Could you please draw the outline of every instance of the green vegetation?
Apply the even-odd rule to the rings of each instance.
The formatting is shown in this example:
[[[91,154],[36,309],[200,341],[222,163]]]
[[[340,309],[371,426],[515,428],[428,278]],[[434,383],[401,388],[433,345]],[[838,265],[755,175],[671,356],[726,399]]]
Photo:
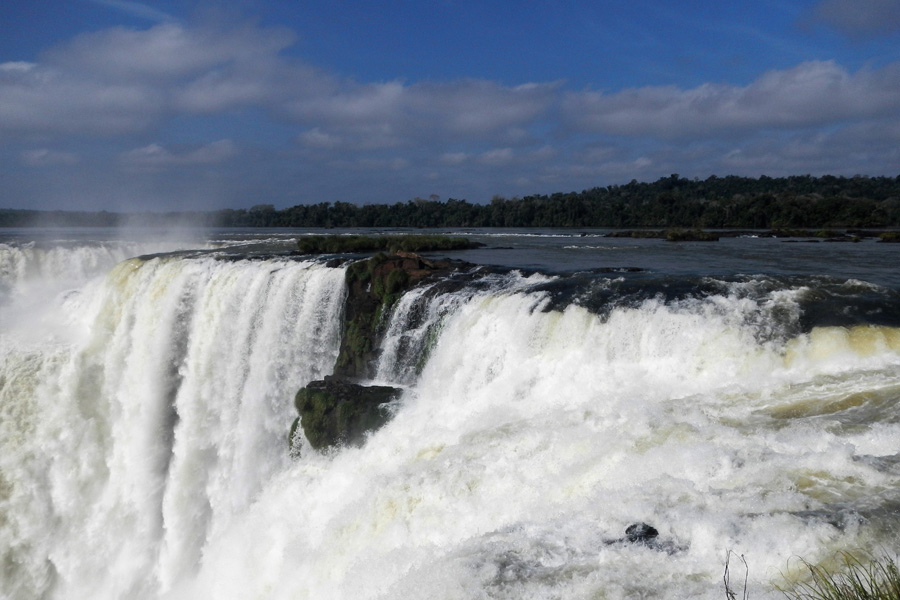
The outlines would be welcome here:
[[[670,229],[665,232],[665,239],[670,242],[693,241],[718,241],[720,237],[716,234],[699,230],[692,230]]]
[[[864,562],[845,552],[842,556],[842,569],[838,572],[804,562],[809,575],[809,580],[797,584],[790,589],[782,590],[787,598],[797,600],[900,600],[900,572],[895,561],[888,557],[877,558]]]
[[[390,255],[380,252],[369,258],[351,263],[345,272],[348,291],[344,302],[342,336],[339,353],[332,374],[321,381],[313,381],[297,393],[295,403],[300,416],[294,421],[289,434],[292,454],[300,452],[296,442],[299,427],[313,448],[320,449],[342,444],[362,443],[366,433],[382,426],[392,415],[385,404],[399,395],[402,390],[387,387],[358,385],[359,381],[370,379],[374,375],[372,362],[378,352],[383,333],[384,316],[406,291],[434,274],[454,270],[460,263],[447,260],[429,260],[409,251]]]
[[[690,180],[673,174],[655,181],[643,183],[632,180],[629,184],[590,188],[584,191],[509,198],[495,196],[489,204],[481,205],[451,198],[445,201],[416,199],[403,203],[376,205],[360,205],[342,202],[295,206],[281,210],[261,211],[220,211],[221,225],[301,227],[580,227],[629,228],[649,227],[702,229],[723,228],[771,229],[780,228],[851,228],[900,226],[900,177],[814,177],[807,175],[780,178],[710,177],[704,180]]]
[[[738,228],[757,229],[799,228],[863,228],[900,226],[900,177],[845,177],[804,175],[776,178],[764,176],[753,178],[732,176],[690,180],[673,174],[653,182],[638,182],[587,189],[582,191],[510,198],[496,196],[484,206],[451,198],[445,201],[418,199],[390,204],[365,204],[366,198],[355,199],[359,204],[346,202],[303,204],[279,210],[270,204],[257,204],[248,209],[231,209],[202,213],[176,213],[129,215],[110,213],[45,212],[26,210],[0,210],[0,227],[63,225],[74,226],[113,226],[133,223],[157,226],[188,222],[198,226],[247,227],[407,227],[430,228],[453,227],[580,227],[633,228],[650,227],[702,229]]]
[[[290,440],[294,441],[294,432],[298,426],[302,428],[307,439],[315,450],[343,444],[356,445],[362,443],[366,434],[381,427],[389,420],[391,415],[386,405],[400,394],[400,389],[383,386],[363,386],[348,382],[333,380],[313,381],[296,393],[295,406],[300,415],[291,428]]]
[[[403,235],[381,236],[347,235],[312,235],[301,237],[298,241],[299,251],[304,254],[339,253],[387,252],[394,253],[398,251],[413,252],[461,250],[478,247],[482,245],[464,238],[434,235]]]
[[[791,581],[786,588],[777,588],[790,600],[900,600],[900,571],[895,560],[887,556],[873,557],[862,560],[849,553],[840,553],[840,564],[836,570],[802,560],[805,571],[803,579]],[[724,575],[725,596],[727,600],[737,600],[738,596],[732,586],[730,568],[731,557],[737,557],[743,565],[744,578],[741,599],[748,600],[747,583],[749,568],[744,556],[728,551],[726,555]]]
[[[373,351],[373,340],[377,339],[382,318],[393,306],[410,284],[410,274],[402,265],[403,258],[379,252],[368,259],[352,263],[346,271],[346,279],[350,292],[346,303],[344,332],[340,351],[335,368],[335,373],[352,377],[361,376],[367,373],[367,364]]]

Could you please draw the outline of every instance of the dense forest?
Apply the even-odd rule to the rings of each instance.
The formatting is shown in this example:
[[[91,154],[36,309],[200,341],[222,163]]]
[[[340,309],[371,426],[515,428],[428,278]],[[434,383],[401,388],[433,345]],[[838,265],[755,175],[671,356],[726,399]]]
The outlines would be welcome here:
[[[715,177],[689,180],[673,174],[653,182],[632,182],[574,192],[509,198],[496,196],[487,204],[476,204],[463,200],[416,199],[392,204],[355,204],[346,202],[303,204],[280,210],[269,204],[257,204],[248,209],[228,209],[208,212],[128,214],[0,209],[0,227],[48,226],[59,225],[75,226],[166,225],[177,223],[229,227],[405,227],[428,228],[457,227],[568,227],[631,228],[640,227],[751,228],[758,229],[812,227],[821,228],[900,227],[900,177],[847,177],[803,175],[779,178]]]

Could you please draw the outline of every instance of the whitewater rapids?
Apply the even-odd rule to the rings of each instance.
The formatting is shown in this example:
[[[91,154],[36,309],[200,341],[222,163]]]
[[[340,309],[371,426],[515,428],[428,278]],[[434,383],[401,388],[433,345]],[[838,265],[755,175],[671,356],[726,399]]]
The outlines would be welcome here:
[[[0,570],[0,598],[228,599],[723,598],[722,576],[727,552],[745,556],[752,598],[781,597],[774,587],[802,572],[798,557],[814,562],[831,560],[839,550],[899,552],[900,502],[900,329],[877,323],[802,326],[805,303],[819,291],[811,280],[766,286],[757,279],[715,282],[716,293],[624,297],[615,276],[602,276],[560,298],[555,277],[514,271],[486,274],[462,290],[420,289],[406,294],[389,318],[375,382],[399,385],[405,389],[390,422],[359,447],[318,454],[303,443],[292,458],[288,438],[296,389],[331,372],[339,348],[345,269],[307,260],[174,253],[127,259],[102,246],[55,248],[56,256],[0,245]],[[664,544],[657,548],[619,542],[627,526],[640,520],[655,525]],[[160,251],[155,248],[129,248],[130,255]],[[855,290],[860,282],[833,285]]]

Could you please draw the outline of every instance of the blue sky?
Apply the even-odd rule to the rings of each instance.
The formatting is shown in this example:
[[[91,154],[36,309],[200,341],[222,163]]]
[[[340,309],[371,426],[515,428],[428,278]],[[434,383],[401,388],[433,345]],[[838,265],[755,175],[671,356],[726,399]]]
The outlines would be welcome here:
[[[238,208],[266,202],[280,207],[321,202],[386,203],[433,196],[485,202],[496,194],[508,197],[573,190],[669,176],[830,174],[900,175],[900,0],[829,0],[732,2],[688,0],[466,2],[453,0],[376,2],[59,0],[49,3],[7,0],[0,7],[0,207],[87,210],[164,210]]]

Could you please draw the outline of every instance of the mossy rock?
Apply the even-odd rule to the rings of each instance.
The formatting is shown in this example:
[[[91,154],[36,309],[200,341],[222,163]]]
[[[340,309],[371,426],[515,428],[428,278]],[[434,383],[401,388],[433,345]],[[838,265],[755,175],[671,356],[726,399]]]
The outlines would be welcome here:
[[[879,241],[887,243],[900,243],[900,232],[884,232],[879,235]]]
[[[485,244],[471,241],[466,238],[436,235],[400,235],[378,236],[350,235],[311,235],[298,238],[298,249],[301,254],[361,253],[366,252],[418,252],[464,250],[481,247]]]
[[[699,241],[719,241],[719,235],[715,233],[696,229],[694,230],[689,230],[671,229],[666,231],[665,240],[672,242]]]
[[[311,446],[317,450],[344,445],[359,446],[363,443],[367,434],[382,427],[392,416],[387,404],[398,398],[403,390],[386,386],[368,386],[332,379],[312,382],[297,392],[295,404],[299,414],[299,424]],[[289,438],[293,441],[297,425],[296,420]]]
[[[463,263],[446,260],[429,260],[414,253],[400,250],[392,254],[378,253],[367,259],[358,261],[348,266],[346,273],[348,292],[344,307],[344,321],[341,345],[333,374],[350,380],[367,379],[373,376],[372,365],[376,358],[386,317],[404,293],[430,276],[455,270]]]
[[[385,317],[403,294],[429,277],[449,273],[470,264],[447,260],[429,260],[410,252],[400,250],[393,254],[380,253],[348,265],[346,275],[348,293],[345,299],[341,345],[332,376],[311,383],[296,393],[295,404],[300,416],[292,425],[289,437],[293,452],[298,452],[295,441],[299,427],[313,448],[321,449],[342,445],[358,445],[364,441],[366,434],[379,428],[393,416],[386,404],[399,397],[401,390],[391,387],[361,385],[357,382],[372,378],[385,323]]]

